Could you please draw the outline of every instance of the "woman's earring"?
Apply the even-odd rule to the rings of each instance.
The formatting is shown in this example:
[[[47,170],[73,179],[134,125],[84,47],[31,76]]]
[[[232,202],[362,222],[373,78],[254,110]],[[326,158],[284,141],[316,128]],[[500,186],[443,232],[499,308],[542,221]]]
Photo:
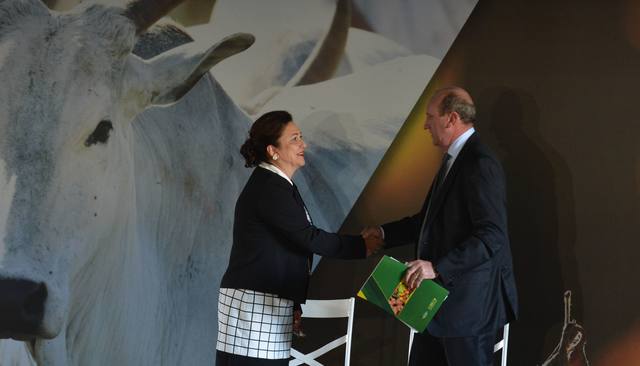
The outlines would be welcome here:
[[[272,158],[274,160],[278,160],[279,156],[278,154],[274,154]]]

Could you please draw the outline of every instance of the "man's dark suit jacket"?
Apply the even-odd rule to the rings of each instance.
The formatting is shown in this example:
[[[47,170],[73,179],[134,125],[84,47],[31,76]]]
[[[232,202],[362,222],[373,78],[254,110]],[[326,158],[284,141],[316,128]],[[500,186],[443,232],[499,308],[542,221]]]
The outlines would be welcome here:
[[[306,216],[304,204],[296,188],[278,174],[258,166],[253,172],[236,202],[233,232],[233,243],[228,267],[221,282],[221,287],[253,290],[275,294],[302,304],[306,298],[310,267],[310,258],[313,253],[335,258],[364,258],[366,251],[363,239],[359,236],[342,235],[326,232],[310,224]]]
[[[461,337],[477,335],[495,330],[517,316],[517,298],[507,226],[506,194],[504,174],[500,163],[474,132],[469,138],[456,158],[440,188],[434,196],[430,190],[421,211],[417,214],[383,226],[388,247],[418,242],[420,259],[432,261],[439,276],[437,280],[451,292],[427,329],[430,334],[439,337]],[[429,214],[423,228],[424,214]]]

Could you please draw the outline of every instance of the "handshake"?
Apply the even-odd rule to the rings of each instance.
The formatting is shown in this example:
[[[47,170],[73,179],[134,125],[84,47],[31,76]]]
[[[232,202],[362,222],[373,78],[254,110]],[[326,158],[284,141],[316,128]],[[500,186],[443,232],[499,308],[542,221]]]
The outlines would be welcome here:
[[[365,228],[361,231],[361,235],[365,242],[366,248],[366,252],[367,256],[375,254],[383,247],[384,243],[383,232],[381,226],[370,226]]]

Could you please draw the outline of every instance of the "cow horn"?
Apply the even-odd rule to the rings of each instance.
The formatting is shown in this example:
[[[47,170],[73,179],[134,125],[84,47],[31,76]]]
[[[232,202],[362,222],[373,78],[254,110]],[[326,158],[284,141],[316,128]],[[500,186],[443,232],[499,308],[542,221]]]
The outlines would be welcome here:
[[[330,79],[335,73],[343,56],[346,45],[349,29],[351,22],[351,0],[337,0],[336,9],[330,29],[327,33],[320,46],[315,49],[313,53],[309,56],[312,60],[310,65],[295,85],[304,85],[316,83]]]
[[[126,5],[125,16],[132,20],[136,26],[136,34],[139,35],[174,8],[184,0],[136,0],[130,2]]]

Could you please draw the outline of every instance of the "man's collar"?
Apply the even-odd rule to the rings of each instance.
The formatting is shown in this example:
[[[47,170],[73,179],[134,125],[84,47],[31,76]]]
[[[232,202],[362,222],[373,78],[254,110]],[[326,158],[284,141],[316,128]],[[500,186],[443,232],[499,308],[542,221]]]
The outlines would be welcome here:
[[[455,160],[458,155],[469,138],[475,131],[474,127],[472,127],[466,131],[455,139],[454,141],[448,149],[447,153],[451,156],[451,160]]]

